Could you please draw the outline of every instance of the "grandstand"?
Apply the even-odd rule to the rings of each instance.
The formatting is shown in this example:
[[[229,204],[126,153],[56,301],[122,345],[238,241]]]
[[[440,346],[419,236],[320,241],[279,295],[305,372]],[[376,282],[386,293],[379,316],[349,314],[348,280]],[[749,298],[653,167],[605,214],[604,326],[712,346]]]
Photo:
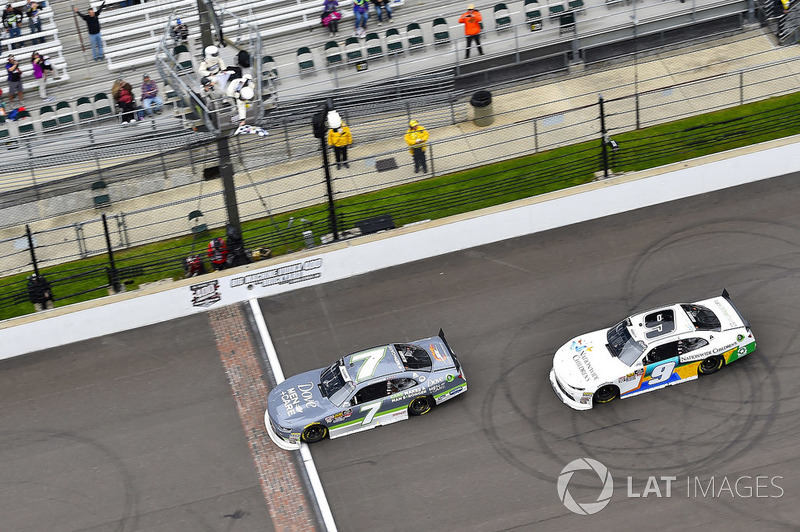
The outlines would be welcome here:
[[[223,49],[223,56],[231,63],[236,45],[248,45],[249,25],[255,26],[263,44],[257,68],[269,74],[258,79],[267,87],[261,95],[270,101],[254,119],[267,125],[287,116],[307,117],[296,109],[330,94],[356,93],[368,86],[376,99],[402,106],[403,98],[415,98],[425,91],[432,95],[501,80],[528,77],[556,70],[564,70],[631,51],[631,42],[639,51],[701,34],[712,34],[743,25],[749,4],[742,0],[697,0],[688,4],[674,0],[644,0],[633,2],[610,0],[532,1],[478,4],[484,15],[484,57],[463,60],[463,29],[456,22],[464,6],[441,1],[394,2],[394,22],[378,27],[372,15],[366,40],[347,41],[352,22],[351,0],[342,0],[341,36],[333,43],[319,22],[320,5],[317,1],[264,0],[215,2],[216,9],[228,13],[223,24],[225,40],[234,46]],[[180,17],[190,27],[185,62],[195,67],[202,53],[196,0],[153,0],[136,5],[107,4],[100,17],[106,62],[92,62],[88,56],[88,39],[83,21],[74,18],[69,5],[57,2],[47,4],[43,18],[44,45],[31,46],[26,24],[21,38],[1,42],[5,55],[13,41],[25,42],[25,47],[14,51],[26,71],[31,71],[27,56],[34,49],[51,56],[57,69],[48,82],[58,102],[46,107],[38,100],[32,75],[25,75],[26,103],[32,123],[0,123],[0,138],[50,136],[114,124],[116,111],[107,96],[114,78],[123,77],[137,89],[143,73],[156,74],[155,57],[172,17]],[[163,131],[197,127],[197,120],[188,120],[185,106],[179,113],[161,116],[152,127]],[[397,90],[408,78],[429,81],[408,95]],[[165,98],[178,108],[174,91],[164,86],[164,78],[158,80]],[[308,48],[301,68],[299,52],[301,48]],[[124,136],[138,136],[139,131],[131,129]],[[339,62],[336,53],[347,59]]]

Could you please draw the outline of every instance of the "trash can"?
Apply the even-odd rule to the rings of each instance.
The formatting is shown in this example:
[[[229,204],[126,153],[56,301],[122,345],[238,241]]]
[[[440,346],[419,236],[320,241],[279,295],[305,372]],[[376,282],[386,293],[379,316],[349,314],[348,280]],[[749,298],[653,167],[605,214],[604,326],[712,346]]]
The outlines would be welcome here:
[[[478,91],[473,94],[470,101],[474,111],[474,125],[482,127],[491,125],[494,121],[492,101],[492,97],[491,92],[483,90],[484,91]]]

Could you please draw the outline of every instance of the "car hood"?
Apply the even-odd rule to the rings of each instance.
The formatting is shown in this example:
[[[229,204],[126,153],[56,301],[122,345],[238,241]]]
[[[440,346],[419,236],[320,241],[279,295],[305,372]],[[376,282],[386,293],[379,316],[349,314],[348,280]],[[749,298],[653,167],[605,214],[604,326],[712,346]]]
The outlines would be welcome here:
[[[571,340],[558,349],[554,357],[553,366],[557,376],[565,383],[575,388],[584,389],[608,382],[615,382],[620,375],[632,371],[626,365],[611,354],[606,346],[606,329],[582,335]]]
[[[333,404],[323,396],[319,388],[320,377],[322,370],[318,369],[296,375],[287,379],[277,386],[269,393],[267,406],[270,418],[276,423],[285,428],[292,429],[301,428],[312,422],[319,421],[331,412]]]

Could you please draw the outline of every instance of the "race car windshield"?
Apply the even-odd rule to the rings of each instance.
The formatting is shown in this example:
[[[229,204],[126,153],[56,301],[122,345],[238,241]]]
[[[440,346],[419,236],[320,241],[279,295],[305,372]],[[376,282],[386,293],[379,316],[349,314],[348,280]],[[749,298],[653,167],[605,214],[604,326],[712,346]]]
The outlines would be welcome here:
[[[695,327],[696,330],[721,331],[721,323],[713,311],[702,305],[686,304],[680,305],[687,314]]]
[[[430,371],[432,365],[431,358],[425,350],[416,346],[405,344],[395,344],[395,348],[404,366],[407,371],[420,370]]]
[[[340,359],[322,372],[320,379],[320,387],[322,394],[326,397],[333,403],[340,406],[349,394],[353,386],[352,383],[345,379],[346,371],[341,370],[344,364],[342,359]]]
[[[607,335],[607,346],[613,356],[617,357],[628,366],[632,365],[640,356],[643,352],[644,348],[641,344],[633,339],[630,334],[627,327],[627,320],[624,320],[608,330]]]

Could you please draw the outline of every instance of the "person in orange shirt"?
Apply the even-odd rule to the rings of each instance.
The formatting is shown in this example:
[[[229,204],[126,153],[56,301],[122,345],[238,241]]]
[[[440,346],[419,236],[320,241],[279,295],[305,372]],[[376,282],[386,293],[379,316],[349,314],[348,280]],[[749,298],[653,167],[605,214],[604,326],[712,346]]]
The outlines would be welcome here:
[[[467,38],[466,51],[466,58],[469,58],[472,42],[473,40],[475,42],[480,55],[484,55],[480,42],[480,37],[482,16],[479,11],[475,9],[473,4],[468,4],[468,10],[460,17],[458,22],[465,25],[465,34]]]

